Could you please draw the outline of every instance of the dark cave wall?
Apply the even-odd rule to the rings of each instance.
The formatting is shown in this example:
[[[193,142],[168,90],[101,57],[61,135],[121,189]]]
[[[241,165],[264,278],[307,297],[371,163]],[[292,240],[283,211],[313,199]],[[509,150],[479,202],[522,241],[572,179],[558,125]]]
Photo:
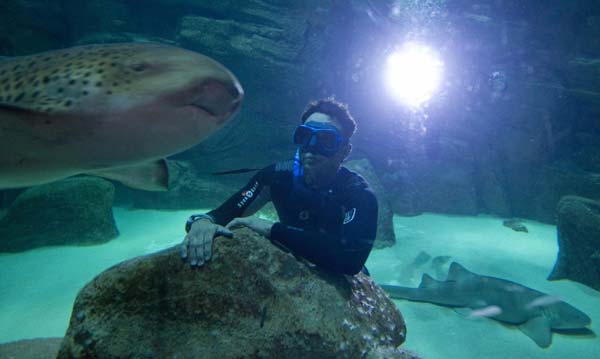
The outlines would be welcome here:
[[[444,83],[439,93],[422,112],[403,111],[372,92],[380,78],[381,64],[376,63],[345,73],[358,79],[349,97],[359,117],[363,119],[359,147],[375,164],[392,200],[396,213],[415,214],[427,211],[460,214],[489,213],[507,217],[517,216],[555,223],[555,206],[563,195],[577,193],[594,199],[600,196],[598,181],[600,89],[597,82],[600,78],[599,43],[596,37],[600,4],[586,1],[561,2],[533,1],[447,1],[438,13],[431,12],[423,19],[400,15],[392,25],[384,23],[374,27],[370,18],[362,22],[349,51],[355,59],[386,56],[394,45],[392,41],[380,43],[378,39],[393,37],[400,30],[402,40],[419,40],[436,48],[445,62]]]

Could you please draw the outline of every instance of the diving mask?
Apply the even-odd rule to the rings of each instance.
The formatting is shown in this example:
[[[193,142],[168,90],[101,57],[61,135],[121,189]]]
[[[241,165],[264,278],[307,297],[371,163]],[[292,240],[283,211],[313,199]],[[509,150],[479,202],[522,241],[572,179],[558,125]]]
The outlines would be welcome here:
[[[328,157],[332,157],[344,145],[348,143],[348,139],[344,138],[335,126],[325,123],[311,121],[297,127],[294,133],[294,144],[298,145],[302,151],[318,154]]]

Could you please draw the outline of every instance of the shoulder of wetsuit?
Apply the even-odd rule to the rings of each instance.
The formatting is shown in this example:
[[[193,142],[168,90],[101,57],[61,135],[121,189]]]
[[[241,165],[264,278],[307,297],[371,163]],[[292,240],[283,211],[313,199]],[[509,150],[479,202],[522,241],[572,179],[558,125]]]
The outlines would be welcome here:
[[[272,165],[273,166],[275,167],[272,169],[276,172],[293,172],[294,161],[292,160],[289,160],[285,161],[278,162]]]
[[[369,188],[369,185],[365,178],[359,174],[346,168],[345,166],[340,169],[340,174],[342,177],[341,183],[343,188],[347,190],[352,190],[365,189]]]
[[[257,175],[257,178],[265,183],[271,183],[274,181],[278,181],[291,175],[293,171],[293,161],[285,161],[274,163],[261,169]]]

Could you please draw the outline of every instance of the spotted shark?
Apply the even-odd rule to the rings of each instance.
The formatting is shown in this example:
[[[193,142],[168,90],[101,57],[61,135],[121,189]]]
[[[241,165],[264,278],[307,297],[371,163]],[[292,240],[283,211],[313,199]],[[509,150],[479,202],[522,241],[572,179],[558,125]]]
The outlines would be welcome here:
[[[389,285],[380,285],[392,298],[431,303],[445,306],[469,308],[473,310],[470,317],[479,316],[487,317],[502,322],[518,326],[521,331],[532,339],[539,346],[545,348],[551,345],[552,337],[552,330],[585,330],[592,320],[586,314],[556,297],[551,296],[508,280],[492,277],[479,275],[469,271],[454,261],[450,266],[446,281],[438,281],[427,275],[423,275],[421,285],[417,288],[412,288]]]
[[[168,171],[164,158],[192,147],[223,126],[238,110],[243,98],[243,89],[234,75],[220,63],[202,54],[176,47],[153,43],[124,43],[81,46],[0,60],[0,189],[33,186],[80,174],[90,174],[118,180],[131,187],[147,190],[165,190],[168,185]]]

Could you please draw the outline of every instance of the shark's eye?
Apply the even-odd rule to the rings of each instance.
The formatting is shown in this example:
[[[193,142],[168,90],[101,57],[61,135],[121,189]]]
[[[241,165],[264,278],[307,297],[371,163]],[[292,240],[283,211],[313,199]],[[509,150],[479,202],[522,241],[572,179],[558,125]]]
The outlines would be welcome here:
[[[149,68],[149,64],[145,63],[136,63],[131,66],[132,70],[138,72],[142,72]]]

